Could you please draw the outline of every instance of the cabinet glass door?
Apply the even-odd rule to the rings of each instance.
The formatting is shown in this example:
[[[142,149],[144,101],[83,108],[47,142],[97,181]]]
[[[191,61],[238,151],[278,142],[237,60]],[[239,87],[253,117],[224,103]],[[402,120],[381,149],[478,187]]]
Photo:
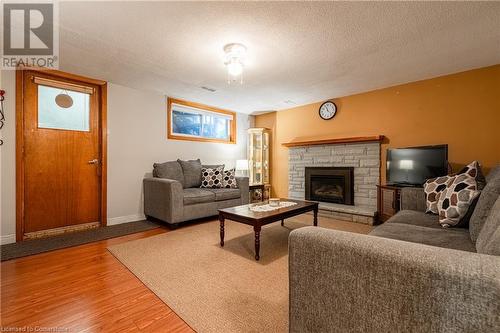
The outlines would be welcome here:
[[[267,184],[268,182],[269,184],[269,134],[267,133],[263,133],[262,136],[262,161],[263,183]]]
[[[252,183],[257,184],[263,183],[262,182],[262,135],[259,133],[257,133],[253,135],[253,156],[252,160],[253,164],[253,178]]]
[[[263,185],[269,183],[269,161],[270,137],[269,130],[262,128],[253,128],[248,130],[248,155],[250,172],[249,177],[250,185]]]

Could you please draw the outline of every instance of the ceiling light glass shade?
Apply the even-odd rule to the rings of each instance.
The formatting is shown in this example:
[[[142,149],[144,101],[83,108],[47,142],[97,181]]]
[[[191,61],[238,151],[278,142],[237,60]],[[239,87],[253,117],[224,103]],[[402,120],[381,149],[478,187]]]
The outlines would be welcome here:
[[[236,77],[242,74],[243,70],[243,65],[240,63],[236,61],[231,61],[231,62],[227,64],[228,75],[232,76]]]
[[[225,57],[225,64],[227,68],[228,74],[228,82],[229,84],[233,82],[240,81],[241,85],[243,82],[243,71],[246,53],[246,48],[244,45],[237,43],[228,44],[224,47]]]

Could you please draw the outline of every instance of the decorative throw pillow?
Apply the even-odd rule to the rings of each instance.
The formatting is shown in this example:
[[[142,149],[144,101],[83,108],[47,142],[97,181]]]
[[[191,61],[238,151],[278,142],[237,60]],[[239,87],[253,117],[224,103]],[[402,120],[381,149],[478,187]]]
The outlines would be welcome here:
[[[202,168],[214,168],[223,167],[224,169],[225,165],[225,164],[217,164],[213,165],[202,165]]]
[[[231,169],[229,170],[225,170],[224,172],[223,183],[222,187],[225,188],[231,188],[235,189],[238,188],[238,187],[235,175],[235,169]]]
[[[202,167],[200,159],[194,160],[190,160],[186,161],[178,159],[177,161],[181,166],[183,171],[184,181],[184,188],[188,188],[199,187],[201,184],[201,171]]]
[[[438,202],[439,222],[442,227],[458,226],[460,224],[461,220],[466,214],[470,206],[474,200],[481,192],[477,189],[477,184],[474,178],[465,173],[453,177],[446,190],[440,193]]]
[[[481,167],[478,161],[473,161],[458,172],[457,175],[463,174],[467,174],[475,179],[477,184],[477,188],[478,190],[482,190],[485,186],[486,184],[486,180],[482,172],[482,171]]]
[[[438,202],[440,193],[447,188],[448,182],[454,177],[450,176],[441,176],[443,177],[438,177],[427,180],[424,184],[424,191],[426,195],[426,213],[431,213],[438,214]]]
[[[153,163],[153,175],[154,177],[170,179],[179,181],[182,184],[184,184],[184,177],[182,168],[180,164],[176,161],[171,161],[163,163]]]
[[[221,188],[223,183],[224,166],[217,166],[219,167],[211,168],[202,168],[202,171],[201,188]]]

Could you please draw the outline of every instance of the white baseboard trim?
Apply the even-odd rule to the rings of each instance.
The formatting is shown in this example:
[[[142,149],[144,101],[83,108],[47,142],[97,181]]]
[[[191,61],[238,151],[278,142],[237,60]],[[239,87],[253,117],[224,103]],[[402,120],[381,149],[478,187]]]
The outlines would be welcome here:
[[[144,215],[142,214],[133,214],[135,215],[122,216],[110,218],[107,219],[107,225],[109,226],[114,225],[131,222],[137,221],[144,220],[146,219]]]
[[[14,234],[10,234],[12,235],[4,235],[0,236],[0,245],[8,244],[17,242],[16,241],[16,235]]]

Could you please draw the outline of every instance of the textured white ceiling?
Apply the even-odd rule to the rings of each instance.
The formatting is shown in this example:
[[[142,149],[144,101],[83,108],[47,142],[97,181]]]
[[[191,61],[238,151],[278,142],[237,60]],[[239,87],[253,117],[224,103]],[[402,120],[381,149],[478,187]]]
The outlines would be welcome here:
[[[92,76],[135,88],[160,92],[172,96],[246,113],[281,109],[398,84],[500,63],[500,2],[85,2],[61,2],[60,7],[60,55],[61,69]],[[248,47],[248,64],[245,69],[243,85],[227,85],[222,47],[229,42],[240,42]],[[214,93],[202,90],[201,85],[216,89]]]

